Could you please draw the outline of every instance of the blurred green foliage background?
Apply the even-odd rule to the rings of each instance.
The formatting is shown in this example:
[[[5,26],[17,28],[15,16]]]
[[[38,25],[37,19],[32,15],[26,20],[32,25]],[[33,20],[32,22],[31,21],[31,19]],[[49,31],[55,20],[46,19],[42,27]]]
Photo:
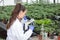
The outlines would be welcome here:
[[[34,3],[36,4],[25,4],[25,5],[27,9],[28,10],[26,15],[30,17],[30,18],[34,18],[35,20],[34,24],[35,22],[35,31],[39,31],[41,28],[41,24],[44,24],[44,27],[47,32],[50,32],[55,31],[60,32],[58,29],[60,28],[60,20],[57,18],[55,17],[60,16],[60,4],[44,4],[38,3],[40,4]],[[3,19],[8,20],[9,20],[11,16],[12,10],[13,10],[15,6],[0,6],[0,20],[5,20]]]

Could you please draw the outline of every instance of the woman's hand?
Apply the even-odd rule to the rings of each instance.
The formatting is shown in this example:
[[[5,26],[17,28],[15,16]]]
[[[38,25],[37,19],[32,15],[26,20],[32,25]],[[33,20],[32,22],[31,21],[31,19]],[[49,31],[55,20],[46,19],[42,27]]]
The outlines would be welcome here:
[[[33,32],[34,29],[34,26],[33,25],[29,25],[29,30],[30,28]]]

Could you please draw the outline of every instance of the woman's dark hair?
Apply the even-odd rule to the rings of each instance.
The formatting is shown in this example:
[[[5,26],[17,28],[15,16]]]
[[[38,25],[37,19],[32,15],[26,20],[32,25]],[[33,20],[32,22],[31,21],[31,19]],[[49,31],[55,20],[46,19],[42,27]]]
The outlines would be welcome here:
[[[26,10],[25,6],[24,6],[19,3],[17,3],[11,15],[11,17],[9,21],[9,23],[8,23],[6,28],[9,29],[10,27],[16,19],[17,15],[19,15],[19,12],[22,11],[24,12]]]

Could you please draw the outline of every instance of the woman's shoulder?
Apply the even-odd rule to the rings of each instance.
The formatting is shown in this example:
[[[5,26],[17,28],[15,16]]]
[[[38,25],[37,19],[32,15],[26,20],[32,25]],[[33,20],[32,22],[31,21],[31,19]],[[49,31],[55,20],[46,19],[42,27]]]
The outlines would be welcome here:
[[[15,26],[21,26],[23,24],[18,20],[20,19],[16,19],[13,24]]]
[[[21,26],[22,26],[18,19],[16,19],[11,26],[10,29],[16,28],[16,29],[20,27]]]
[[[18,19],[16,19],[7,31],[9,31],[14,29],[18,30],[16,29],[21,29],[23,25]]]
[[[13,23],[13,25],[20,25],[21,23],[17,18]]]

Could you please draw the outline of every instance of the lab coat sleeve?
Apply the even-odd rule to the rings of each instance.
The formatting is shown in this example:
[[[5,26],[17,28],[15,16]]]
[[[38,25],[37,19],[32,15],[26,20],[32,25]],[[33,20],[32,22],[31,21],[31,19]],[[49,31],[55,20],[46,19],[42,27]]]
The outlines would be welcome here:
[[[33,33],[31,29],[30,29],[26,32],[24,33],[23,29],[23,25],[22,27],[20,23],[16,24],[18,25],[14,25],[13,29],[12,27],[13,32],[12,30],[13,34],[15,34],[16,38],[19,40],[27,40],[32,34]]]
[[[33,33],[31,29],[30,28],[27,32],[26,31],[24,35],[25,39],[28,39],[32,34]]]

